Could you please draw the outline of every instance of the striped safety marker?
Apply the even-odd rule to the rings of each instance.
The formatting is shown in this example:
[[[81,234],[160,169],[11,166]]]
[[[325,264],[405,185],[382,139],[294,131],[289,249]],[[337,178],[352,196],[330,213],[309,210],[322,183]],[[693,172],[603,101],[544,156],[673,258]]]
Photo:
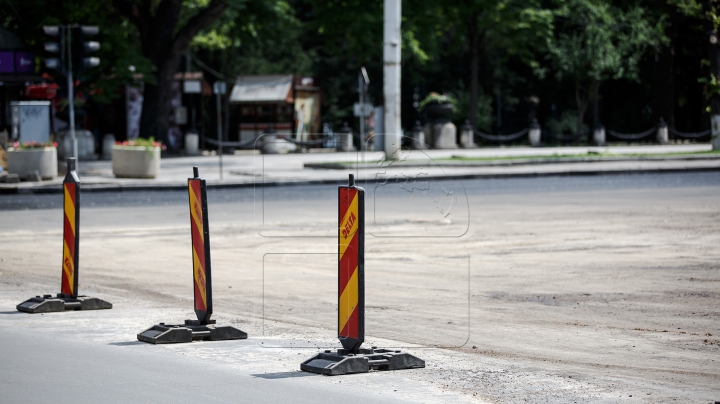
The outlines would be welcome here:
[[[339,305],[338,314],[339,332],[338,336],[343,348],[356,353],[364,341],[364,200],[365,190],[354,185],[354,176],[349,174],[349,186],[340,186],[338,190],[339,204],[339,219],[338,270],[339,280],[338,287]]]
[[[64,221],[63,230],[63,249],[62,270],[61,293],[68,296],[78,297],[78,274],[79,252],[79,234],[80,182],[76,172],[76,162],[75,158],[67,158],[67,173],[64,179],[63,184],[64,195],[63,200]]]
[[[208,324],[213,311],[212,300],[210,255],[210,246],[207,207],[206,184],[205,179],[199,178],[198,167],[193,167],[194,178],[188,178],[188,185],[192,246],[194,297],[194,309],[200,324]]]

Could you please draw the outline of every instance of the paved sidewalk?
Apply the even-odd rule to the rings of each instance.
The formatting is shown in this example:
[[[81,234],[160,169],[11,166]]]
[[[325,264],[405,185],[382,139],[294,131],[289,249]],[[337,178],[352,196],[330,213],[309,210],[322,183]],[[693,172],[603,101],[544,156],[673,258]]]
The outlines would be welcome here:
[[[720,154],[687,154],[711,151],[710,144],[604,147],[497,148],[442,150],[404,151],[400,162],[385,161],[381,152],[300,153],[280,155],[247,154],[223,156],[223,178],[219,179],[219,156],[175,157],[162,159],[160,175],[154,179],[122,179],[113,177],[110,161],[79,161],[79,174],[85,191],[106,191],[160,189],[180,189],[185,187],[187,178],[192,175],[192,167],[197,166],[210,187],[235,187],[265,185],[322,183],[341,183],[346,181],[348,173],[354,173],[360,183],[367,181],[408,181],[447,178],[486,178],[553,175],[575,175],[712,170],[720,170]],[[38,182],[23,182],[19,184],[0,184],[0,193],[29,193],[60,192],[61,176],[53,180]]]

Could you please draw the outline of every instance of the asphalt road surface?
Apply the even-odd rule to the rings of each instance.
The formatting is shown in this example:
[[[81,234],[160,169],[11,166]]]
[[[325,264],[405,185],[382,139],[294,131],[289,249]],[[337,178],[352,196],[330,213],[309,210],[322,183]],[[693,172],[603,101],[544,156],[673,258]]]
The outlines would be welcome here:
[[[461,181],[422,181],[421,177],[357,184],[367,189],[366,223],[367,331],[369,344],[404,348],[427,361],[427,369],[340,377],[300,377],[299,362],[320,349],[335,348],[337,186],[318,186],[216,189],[208,190],[216,318],[242,328],[252,337],[241,343],[200,343],[177,346],[150,346],[134,342],[136,333],[159,321],[179,321],[192,316],[190,245],[187,194],[179,191],[86,193],[81,198],[80,292],[100,296],[116,304],[111,312],[79,312],[34,316],[14,312],[14,305],[33,295],[54,292],[60,279],[61,195],[1,195],[0,205],[0,330],[0,356],[14,366],[0,366],[0,391],[12,391],[13,402],[43,400],[50,395],[57,398],[70,384],[85,401],[150,401],[161,392],[174,400],[216,388],[218,402],[234,402],[233,394],[251,401],[301,401],[321,394],[320,402],[331,402],[344,393],[343,399],[438,402],[711,402],[720,398],[720,174],[696,173],[550,177]],[[86,369],[89,384],[53,381],[52,367],[59,362]],[[46,390],[31,390],[24,380],[37,380]],[[49,366],[24,366],[46,357]],[[182,377],[201,372],[197,383]],[[132,393],[121,386],[138,386]]]

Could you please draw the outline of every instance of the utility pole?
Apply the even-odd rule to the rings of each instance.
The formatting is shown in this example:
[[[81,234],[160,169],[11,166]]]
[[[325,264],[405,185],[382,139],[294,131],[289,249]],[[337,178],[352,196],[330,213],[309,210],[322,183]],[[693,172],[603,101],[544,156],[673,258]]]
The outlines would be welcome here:
[[[360,109],[360,134],[361,150],[364,151],[368,148],[366,146],[365,131],[365,97],[369,83],[369,79],[366,70],[363,66],[358,74],[358,86]]]
[[[223,81],[216,81],[213,85],[213,91],[216,96],[216,107],[217,129],[218,148],[219,162],[219,171],[220,179],[223,179],[222,156],[223,151],[222,142],[222,122],[221,99],[222,95],[226,94],[226,83]]]
[[[401,0],[384,0],[383,60],[384,64],[383,70],[384,118],[385,132],[383,136],[383,149],[385,153],[385,158],[394,160],[398,158],[401,139],[401,93],[400,89],[401,79]]]
[[[67,29],[67,39],[69,43],[67,47],[67,59],[68,63],[67,70],[68,99],[69,117],[69,126],[70,138],[72,153],[71,157],[78,158],[78,148],[75,130],[75,121],[74,98],[73,64],[72,53],[72,29]]]

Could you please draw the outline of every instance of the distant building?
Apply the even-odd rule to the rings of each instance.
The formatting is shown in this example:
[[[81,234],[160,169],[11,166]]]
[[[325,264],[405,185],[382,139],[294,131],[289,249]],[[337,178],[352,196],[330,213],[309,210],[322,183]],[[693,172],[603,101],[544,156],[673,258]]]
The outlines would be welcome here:
[[[268,75],[264,76],[241,76],[237,78],[230,94],[229,101],[233,107],[230,120],[229,140],[234,141],[250,142],[269,130],[273,130],[278,134],[287,136],[302,141],[310,140],[320,132],[320,88],[315,84],[315,80],[311,77],[287,75]]]

